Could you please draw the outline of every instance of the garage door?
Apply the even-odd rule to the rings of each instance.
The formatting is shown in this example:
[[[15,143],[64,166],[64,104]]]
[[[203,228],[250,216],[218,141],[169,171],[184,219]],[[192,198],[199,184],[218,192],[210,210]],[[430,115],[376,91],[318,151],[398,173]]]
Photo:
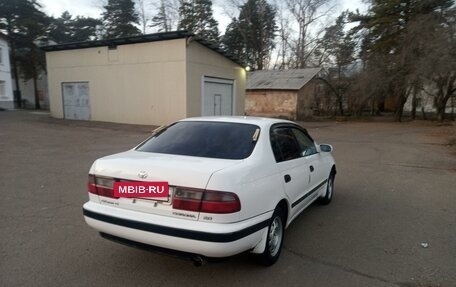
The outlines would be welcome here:
[[[69,83],[62,83],[63,104],[64,110],[64,118],[68,119],[83,120],[90,120],[91,115],[90,111],[89,88],[89,82],[71,82]]]
[[[204,77],[202,109],[202,115],[205,116],[233,115],[233,86],[234,80],[217,79],[217,78]]]

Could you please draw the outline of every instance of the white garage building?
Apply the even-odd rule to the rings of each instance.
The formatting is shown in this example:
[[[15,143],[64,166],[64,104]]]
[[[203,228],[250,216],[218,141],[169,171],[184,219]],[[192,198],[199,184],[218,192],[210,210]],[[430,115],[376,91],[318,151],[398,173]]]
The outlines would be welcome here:
[[[10,62],[9,51],[9,39],[7,36],[0,32],[0,108],[10,109],[14,108],[13,94]]]
[[[182,118],[205,115],[244,115],[245,83],[246,73],[243,67],[216,47],[195,37],[186,31],[177,31],[124,38],[54,45],[45,47],[48,75],[50,109],[53,117],[71,119],[103,121],[136,124],[162,125]]]

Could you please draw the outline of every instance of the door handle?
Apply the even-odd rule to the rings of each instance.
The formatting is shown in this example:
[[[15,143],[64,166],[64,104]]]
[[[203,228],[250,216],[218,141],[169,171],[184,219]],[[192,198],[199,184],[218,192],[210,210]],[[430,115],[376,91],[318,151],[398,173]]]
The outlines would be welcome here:
[[[285,183],[286,182],[287,183],[291,181],[291,176],[287,174],[284,176]]]
[[[313,172],[314,170],[314,168],[311,164],[310,166],[310,172]]]

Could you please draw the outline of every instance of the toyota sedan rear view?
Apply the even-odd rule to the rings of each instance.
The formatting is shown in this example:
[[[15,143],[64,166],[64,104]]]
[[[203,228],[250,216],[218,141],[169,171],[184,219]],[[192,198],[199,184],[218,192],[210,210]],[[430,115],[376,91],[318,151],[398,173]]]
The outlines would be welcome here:
[[[304,128],[290,121],[275,119],[247,117],[202,117],[186,119],[156,130],[151,137],[131,150],[101,158],[95,161],[90,169],[88,182],[89,200],[83,207],[85,221],[105,238],[129,245],[189,257],[197,263],[207,259],[228,257],[246,252],[254,254],[263,265],[272,265],[279,257],[286,227],[307,207],[315,201],[328,205],[332,198],[336,168],[330,145],[318,145]]]

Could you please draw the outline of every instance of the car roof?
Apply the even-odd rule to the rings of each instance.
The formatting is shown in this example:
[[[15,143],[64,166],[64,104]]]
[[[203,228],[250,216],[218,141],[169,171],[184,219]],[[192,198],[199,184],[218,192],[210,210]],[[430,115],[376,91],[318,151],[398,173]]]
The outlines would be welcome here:
[[[243,116],[207,116],[205,117],[199,117],[187,118],[179,121],[200,121],[223,122],[238,123],[249,124],[253,124],[263,128],[269,127],[274,124],[281,123],[297,124],[293,122],[288,120],[272,118],[259,117]]]

